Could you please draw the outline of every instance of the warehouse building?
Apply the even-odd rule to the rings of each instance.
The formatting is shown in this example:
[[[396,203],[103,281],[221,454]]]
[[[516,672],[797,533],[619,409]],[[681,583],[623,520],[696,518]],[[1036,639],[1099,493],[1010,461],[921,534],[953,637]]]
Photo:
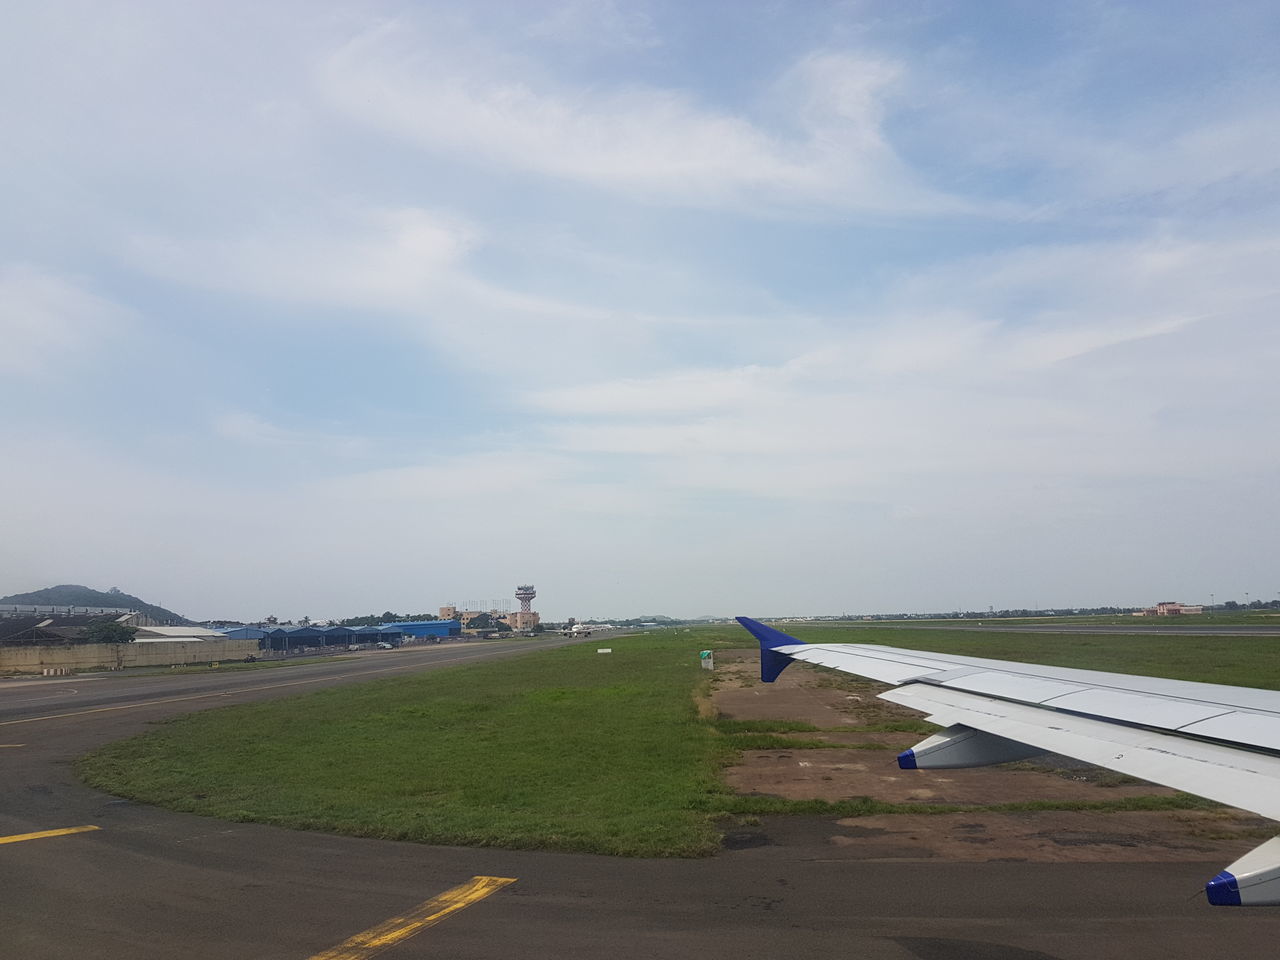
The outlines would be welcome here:
[[[406,637],[417,638],[429,638],[437,640],[460,636],[462,632],[462,624],[459,620],[447,619],[388,624],[384,626],[399,628]]]

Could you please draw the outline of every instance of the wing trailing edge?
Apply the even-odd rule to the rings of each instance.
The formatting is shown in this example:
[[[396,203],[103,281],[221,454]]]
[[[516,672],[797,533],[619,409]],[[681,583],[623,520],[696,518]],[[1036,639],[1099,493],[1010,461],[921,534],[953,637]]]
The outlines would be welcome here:
[[[795,659],[896,685],[880,697],[926,713],[929,720],[945,728],[899,756],[902,769],[952,769],[1024,759],[1045,752],[1059,753],[1280,820],[1280,692],[958,656],[867,644],[806,644],[761,622],[741,616],[737,619],[760,643],[761,681],[772,682]],[[1214,905],[1280,905],[1280,840],[1277,836],[1239,859],[1206,883],[1207,899]]]

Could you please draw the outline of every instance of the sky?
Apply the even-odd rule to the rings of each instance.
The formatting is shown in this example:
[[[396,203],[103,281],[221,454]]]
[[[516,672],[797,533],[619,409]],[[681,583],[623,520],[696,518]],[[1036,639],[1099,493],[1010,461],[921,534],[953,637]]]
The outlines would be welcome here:
[[[11,7],[0,42],[0,338],[0,595],[67,582],[122,589],[195,618],[336,617],[511,597],[517,583],[535,583],[543,617],[790,615],[1183,602],[1280,597],[1280,324],[1280,7],[1272,3],[985,0],[422,2],[53,0]]]

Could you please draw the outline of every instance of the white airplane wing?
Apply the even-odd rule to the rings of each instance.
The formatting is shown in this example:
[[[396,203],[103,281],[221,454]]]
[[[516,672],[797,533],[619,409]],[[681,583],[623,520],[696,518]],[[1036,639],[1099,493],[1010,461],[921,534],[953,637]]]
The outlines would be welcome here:
[[[880,697],[924,712],[945,729],[898,756],[902,769],[961,768],[1019,760],[1047,752],[1058,753],[1280,820],[1280,692],[941,654],[867,644],[806,644],[748,617],[736,619],[761,642],[761,680],[771,682],[795,659],[897,685]],[[1280,840],[1277,836],[1236,861],[1206,884],[1207,899],[1215,905],[1280,905]]]

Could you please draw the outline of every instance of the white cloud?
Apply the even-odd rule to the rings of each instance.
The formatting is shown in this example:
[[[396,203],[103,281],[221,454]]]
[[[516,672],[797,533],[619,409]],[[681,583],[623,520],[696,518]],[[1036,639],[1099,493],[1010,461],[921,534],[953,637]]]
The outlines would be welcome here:
[[[618,0],[568,0],[557,4],[546,14],[528,28],[528,35],[539,39],[552,40],[576,52],[583,49],[646,48],[659,46],[662,41],[651,16],[632,0],[621,4]]]
[[[434,152],[463,155],[494,166],[564,179],[660,202],[775,212],[794,206],[919,213],[962,210],[962,204],[919,185],[896,158],[881,129],[883,101],[902,68],[874,55],[822,54],[805,58],[780,80],[773,108],[799,129],[787,138],[744,117],[706,107],[685,91],[637,85],[600,89],[563,87],[528,64],[514,66],[494,56],[483,64],[443,48],[426,34],[395,21],[353,40],[326,62],[319,81],[336,106],[351,117]]]
[[[674,489],[706,489],[773,497],[876,502],[929,515],[957,507],[956,490],[985,501],[994,496],[1014,501],[1018,483],[1151,476],[1192,478],[1214,472],[1210,460],[1227,455],[1254,470],[1276,466],[1274,455],[1247,442],[1268,403],[1280,407],[1280,382],[1262,372],[1280,356],[1280,332],[1270,318],[1280,287],[1270,270],[1272,244],[1265,238],[1224,242],[1160,240],[1051,248],[980,258],[906,278],[882,318],[862,318],[848,331],[833,326],[825,340],[777,367],[712,368],[543,390],[531,399],[556,417],[546,430],[551,447],[579,455],[627,456],[656,483]],[[1256,405],[1241,424],[1208,424],[1184,411],[1237,390],[1245,376]],[[969,487],[963,477],[994,476],[988,493]],[[1233,357],[1223,345],[1235,342],[1245,351]],[[1180,427],[1168,429],[1169,410]]]
[[[553,387],[532,392],[527,397],[532,404],[551,413],[588,415],[681,414],[737,406],[769,387],[770,373],[762,367],[749,367],[725,370],[686,370],[651,377]]]
[[[29,263],[10,263],[0,266],[0,370],[19,375],[40,376],[73,360],[81,361],[112,336],[117,335],[132,322],[130,311],[88,291],[81,280],[56,274]]]
[[[215,436],[239,444],[264,450],[293,451],[310,450],[327,455],[356,456],[369,452],[371,445],[367,438],[313,430],[290,430],[273,423],[254,413],[243,410],[230,410],[212,417],[211,426]]]
[[[329,211],[330,217],[274,218],[240,234],[227,237],[173,236],[139,233],[129,245],[126,256],[149,271],[198,286],[224,287],[251,295],[309,303],[327,303],[367,309],[402,309],[407,305],[419,306],[453,282],[460,262],[479,239],[474,228],[455,219],[414,207],[391,209],[341,209]]]
[[[519,450],[506,450],[454,456],[441,456],[431,463],[355,473],[324,482],[316,487],[325,495],[344,500],[414,503],[447,503],[459,513],[467,513],[475,501],[487,502],[488,497],[516,497],[536,487],[566,482],[573,471],[573,463],[564,457]]]
[[[482,279],[472,266],[473,256],[485,248],[482,230],[458,218],[417,208],[363,209],[346,205],[303,217],[277,217],[242,226],[237,234],[182,237],[140,231],[123,247],[129,264],[147,273],[200,288],[228,291],[238,295],[324,308],[327,317],[339,310],[339,323],[382,324],[447,353],[451,363],[473,371],[502,371],[501,382],[542,381],[549,371],[573,371],[582,366],[604,370],[663,355],[654,330],[707,325],[704,319],[630,311],[521,292]]]
[[[1118,599],[1197,564],[1244,576],[1273,567],[1280,353],[1273,231],[1246,233],[1273,212],[1276,145],[1274,78],[1183,84],[1181,92],[1080,97],[1128,74],[1104,43],[1055,91],[1064,37],[1042,37],[1044,67],[1024,56],[978,65],[964,51],[1004,51],[1009,32],[977,46],[876,6],[832,13],[846,31],[824,35],[820,16],[771,8],[767,27],[742,23],[743,50],[718,41],[708,13],[660,7],[668,45],[632,3],[577,0],[476,25],[500,5],[393,4],[403,19],[369,30],[381,7],[296,3],[156,11],[127,2],[67,4],[19,16],[2,43],[13,146],[0,160],[10,192],[0,268],[0,358],[18,443],[40,448],[42,469],[5,475],[4,537],[27,545],[0,573],[126,585],[191,613],[335,613],[431,605],[533,576],[557,611],[710,613],[750,600],[799,610],[890,605],[940,589],[1014,602],[1019,584],[1073,583],[1081,600]],[[68,390],[29,390],[26,376],[99,356],[136,324],[131,370],[150,370],[149,390],[122,387],[118,365],[77,363]],[[392,368],[423,380],[373,392],[359,375],[310,391],[311,365],[369,370],[398,348]],[[1200,39],[1166,17],[1172,46],[1192,52]],[[833,36],[856,39],[848,49],[805,46]],[[250,325],[293,324],[297,338]],[[1138,52],[1133,72],[1155,77]]]
[[[1275,75],[1270,65],[1251,71],[1247,64],[1227,64],[1193,94],[1132,100],[1128,91],[1103,104],[1109,92],[1090,87],[1103,72],[1091,58],[1122,55],[1099,45],[1085,65],[1050,59],[1038,70],[984,85],[963,72],[939,76],[924,62],[907,78],[912,98],[927,106],[914,116],[922,143],[946,144],[948,164],[978,173],[970,182],[980,190],[1000,191],[1005,202],[1013,200],[1008,187],[1021,194],[1027,210],[1040,203],[1038,216],[1046,220],[1087,217],[1122,221],[1141,216],[1144,209],[1161,209],[1168,218],[1195,215],[1197,195],[1205,191],[1215,200],[1233,202],[1255,190],[1273,196],[1275,175],[1280,169],[1280,108],[1274,95]]]

